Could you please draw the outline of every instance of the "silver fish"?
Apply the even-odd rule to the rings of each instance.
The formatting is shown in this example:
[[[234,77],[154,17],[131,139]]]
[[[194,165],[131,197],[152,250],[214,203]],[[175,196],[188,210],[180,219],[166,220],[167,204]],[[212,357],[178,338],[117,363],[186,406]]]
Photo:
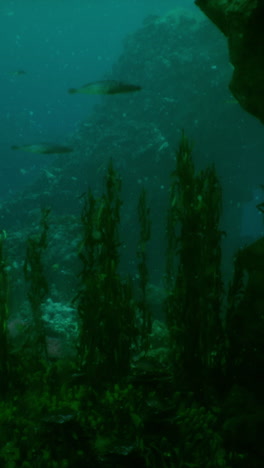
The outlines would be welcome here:
[[[90,94],[113,94],[126,93],[138,91],[142,89],[141,86],[125,83],[119,81],[111,80],[103,80],[105,81],[100,81],[87,84],[79,88],[71,88],[67,91],[71,94],[77,93]]]

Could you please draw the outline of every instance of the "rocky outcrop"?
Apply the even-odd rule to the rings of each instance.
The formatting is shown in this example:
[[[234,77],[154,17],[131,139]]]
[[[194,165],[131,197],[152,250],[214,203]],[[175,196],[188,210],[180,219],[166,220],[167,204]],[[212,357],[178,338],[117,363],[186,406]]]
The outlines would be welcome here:
[[[231,63],[234,67],[233,75],[230,84],[230,90],[243,108],[248,112],[254,115],[264,123],[264,0],[196,0],[195,2],[206,15],[215,23],[228,39],[230,58]]]
[[[39,230],[40,208],[51,207],[51,223],[49,231],[49,247],[45,256],[49,271],[49,282],[51,286],[53,299],[62,303],[59,291],[63,291],[63,301],[73,299],[79,267],[77,254],[81,235],[80,214],[83,204],[83,195],[90,187],[96,197],[100,196],[108,162],[112,158],[114,166],[122,178],[122,207],[120,237],[123,242],[122,251],[122,270],[134,273],[137,264],[134,260],[139,232],[137,209],[137,200],[143,185],[146,189],[151,210],[152,228],[150,266],[152,283],[159,283],[164,262],[164,248],[170,174],[175,169],[175,153],[183,128],[194,145],[194,162],[198,171],[214,163],[223,187],[223,225],[229,236],[224,241],[231,256],[240,241],[243,204],[251,200],[253,187],[261,181],[264,170],[263,149],[263,128],[241,109],[228,90],[230,70],[225,39],[197,8],[194,14],[174,10],[163,17],[147,17],[141,28],[125,40],[123,52],[107,77],[142,85],[142,91],[125,95],[105,96],[87,119],[76,126],[76,131],[69,141],[75,151],[58,157],[41,171],[39,178],[23,191],[14,194],[0,203],[0,215],[1,227],[6,235],[5,247],[8,252],[9,273],[15,281],[12,307],[14,311],[24,293],[21,281],[25,251],[25,239]],[[229,269],[229,253],[224,261]],[[27,169],[27,156],[22,165]]]

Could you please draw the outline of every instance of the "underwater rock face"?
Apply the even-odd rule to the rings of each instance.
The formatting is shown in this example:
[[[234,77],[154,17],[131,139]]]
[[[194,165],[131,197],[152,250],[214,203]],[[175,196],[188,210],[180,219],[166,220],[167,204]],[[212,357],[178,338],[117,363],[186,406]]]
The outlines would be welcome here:
[[[11,273],[16,279],[16,286],[22,285],[24,242],[38,227],[39,207],[51,207],[52,219],[49,232],[50,246],[47,253],[50,270],[49,280],[54,290],[63,291],[63,302],[71,300],[76,287],[79,268],[77,255],[80,239],[80,223],[79,218],[83,200],[82,196],[89,187],[97,195],[101,194],[106,165],[112,157],[116,169],[123,179],[123,216],[121,222],[121,237],[124,242],[122,249],[122,268],[134,270],[134,260],[131,256],[136,251],[138,235],[137,198],[141,188],[145,186],[151,206],[152,229],[151,264],[151,282],[156,285],[160,280],[160,267],[164,260],[161,247],[167,210],[169,175],[175,168],[175,153],[182,130],[186,129],[186,135],[194,142],[196,167],[200,169],[214,162],[223,186],[225,212],[222,225],[228,231],[227,248],[231,251],[238,244],[243,204],[252,199],[252,188],[264,170],[264,160],[262,154],[262,128],[241,109],[228,90],[231,68],[229,63],[225,37],[197,8],[192,12],[184,12],[174,9],[163,17],[148,18],[136,32],[126,38],[120,58],[112,66],[112,76],[143,85],[142,91],[120,96],[107,96],[88,118],[76,126],[76,131],[69,141],[76,151],[67,155],[60,155],[22,192],[15,193],[1,203],[1,227],[8,232],[6,247],[11,250],[9,257]],[[55,296],[61,303],[62,297],[55,292]],[[157,315],[159,306],[156,302]]]
[[[228,40],[230,60],[234,68],[233,75],[230,84],[230,89],[232,93],[246,111],[254,115],[264,124],[264,29],[263,25],[264,11],[264,0],[196,0],[195,2],[199,7],[219,28],[224,33]]]

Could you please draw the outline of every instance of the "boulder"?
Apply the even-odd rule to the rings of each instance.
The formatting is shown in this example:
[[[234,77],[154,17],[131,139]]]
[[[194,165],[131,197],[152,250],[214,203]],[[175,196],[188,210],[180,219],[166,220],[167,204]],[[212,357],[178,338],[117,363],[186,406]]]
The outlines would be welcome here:
[[[230,86],[231,92],[245,110],[255,116],[264,124],[264,15],[264,0],[195,0],[196,4],[224,34],[228,38],[228,43],[230,60],[234,68]]]

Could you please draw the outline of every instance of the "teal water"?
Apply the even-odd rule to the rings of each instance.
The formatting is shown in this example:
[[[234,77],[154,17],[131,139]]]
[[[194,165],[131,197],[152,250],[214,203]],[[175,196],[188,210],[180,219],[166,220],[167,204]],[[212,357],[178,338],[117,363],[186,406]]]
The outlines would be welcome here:
[[[0,146],[0,197],[9,196],[31,184],[52,161],[52,157],[11,151],[10,146],[50,141],[66,144],[102,98],[97,96],[68,95],[68,88],[81,86],[87,82],[104,79],[110,75],[124,49],[124,40],[139,29],[150,15],[162,15],[176,7],[195,12],[203,17],[193,0],[144,0],[89,0],[53,0],[7,1],[0,4],[0,29],[1,33],[0,50],[1,63],[0,74],[0,93],[1,97],[0,120],[1,139]],[[246,195],[237,194],[232,188],[228,197],[233,207],[242,200],[250,203],[250,210],[245,209],[241,231],[244,237],[252,236],[252,229],[246,229],[247,224],[259,226],[259,216],[255,209],[254,190],[263,182],[260,175],[262,162],[263,142],[262,128],[257,120],[246,114],[231,97],[223,98],[223,109],[217,109],[225,115],[230,108],[230,120],[225,118],[214,121],[214,115],[207,116],[211,103],[210,91],[220,83],[228,91],[228,79],[223,84],[221,75],[228,59],[227,53],[223,64],[214,64],[217,51],[213,49],[209,35],[202,44],[193,43],[193,51],[186,43],[186,54],[194,54],[195,61],[189,91],[184,98],[184,107],[179,108],[179,115],[190,114],[190,129],[202,121],[208,121],[218,133],[220,137],[216,142],[214,133],[200,130],[195,137],[197,148],[204,151],[208,160],[217,161],[220,171],[226,175],[221,182],[233,188],[233,181]],[[174,93],[182,95],[182,76],[185,72],[182,68],[175,71]],[[201,70],[205,65],[205,56],[208,56],[208,68],[203,68],[204,80],[196,81],[197,54],[201,53]],[[230,158],[228,153],[237,162],[231,169],[230,174],[226,173],[225,164]],[[194,93],[198,96],[204,96],[204,108],[197,107],[193,98]],[[162,76],[154,76],[152,82],[159,81]],[[184,40],[180,38],[182,50]],[[160,73],[166,73],[163,66]],[[235,133],[232,123],[237,127]],[[177,43],[174,50],[177,55]]]
[[[5,195],[11,190],[16,190],[31,180],[38,171],[38,163],[35,158],[16,155],[9,150],[12,144],[26,144],[32,141],[60,140],[66,138],[91,111],[94,105],[101,100],[94,96],[85,101],[79,97],[74,99],[66,93],[68,88],[78,86],[90,81],[101,79],[111,71],[112,64],[116,61],[122,50],[122,44],[125,37],[137,30],[148,15],[160,15],[171,9],[184,4],[184,8],[195,8],[192,1],[175,2],[175,0],[159,1],[117,0],[90,1],[86,0],[24,1],[1,1],[0,12],[0,26],[1,34],[0,53],[1,59],[0,82],[1,106],[0,112],[1,134],[0,174],[1,187],[0,194]],[[21,70],[26,74],[15,74]]]

